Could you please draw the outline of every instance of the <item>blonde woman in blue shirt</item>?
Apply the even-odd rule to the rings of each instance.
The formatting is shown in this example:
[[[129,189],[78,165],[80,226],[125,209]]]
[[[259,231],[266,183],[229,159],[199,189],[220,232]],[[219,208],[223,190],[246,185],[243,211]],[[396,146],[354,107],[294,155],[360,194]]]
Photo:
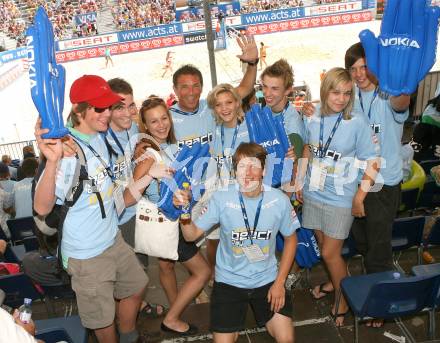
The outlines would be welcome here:
[[[320,88],[321,106],[316,107],[314,115],[307,118],[305,123],[306,135],[303,157],[308,159],[307,172],[304,167],[299,172],[300,180],[305,174],[305,181],[303,189],[297,192],[297,199],[303,202],[303,226],[314,230],[320,246],[323,259],[328,271],[336,292],[340,290],[340,282],[347,274],[346,264],[341,255],[343,243],[348,236],[354,217],[360,217],[365,216],[363,202],[373,182],[375,174],[374,165],[377,161],[377,151],[373,142],[372,133],[364,117],[351,115],[355,96],[350,75],[344,68],[333,68],[325,74]],[[342,296],[339,304],[334,303],[331,313],[334,317],[337,326],[343,325],[345,313],[349,310],[345,301]],[[367,169],[363,175],[363,186],[358,188],[357,178],[360,168]]]

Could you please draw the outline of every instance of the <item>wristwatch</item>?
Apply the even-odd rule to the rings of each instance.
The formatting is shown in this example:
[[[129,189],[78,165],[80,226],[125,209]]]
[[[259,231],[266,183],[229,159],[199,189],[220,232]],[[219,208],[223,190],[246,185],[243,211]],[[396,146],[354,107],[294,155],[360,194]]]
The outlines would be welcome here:
[[[246,63],[251,66],[255,66],[258,65],[259,59],[258,57],[254,62],[252,62],[244,61],[240,59],[240,60],[242,63]]]

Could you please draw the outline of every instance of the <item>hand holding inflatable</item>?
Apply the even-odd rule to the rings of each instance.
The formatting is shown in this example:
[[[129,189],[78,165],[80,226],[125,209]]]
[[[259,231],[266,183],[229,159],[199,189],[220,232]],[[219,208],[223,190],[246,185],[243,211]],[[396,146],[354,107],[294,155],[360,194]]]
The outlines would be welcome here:
[[[414,92],[418,84],[425,76],[434,64],[437,44],[438,20],[440,16],[440,8],[436,6],[428,6],[426,0],[388,0],[382,21],[380,34],[377,39],[370,30],[362,30],[359,37],[365,50],[368,69],[378,78],[380,89],[392,95],[410,94]]]
[[[39,7],[34,18],[34,25],[29,27],[27,31],[26,43],[28,52],[29,74],[32,98],[42,120],[42,128],[49,129],[48,133],[43,135],[43,138],[61,138],[68,134],[68,130],[64,127],[62,114],[64,105],[65,79],[65,70],[63,66],[57,64],[55,59],[54,38],[53,29],[51,24],[44,9]]]

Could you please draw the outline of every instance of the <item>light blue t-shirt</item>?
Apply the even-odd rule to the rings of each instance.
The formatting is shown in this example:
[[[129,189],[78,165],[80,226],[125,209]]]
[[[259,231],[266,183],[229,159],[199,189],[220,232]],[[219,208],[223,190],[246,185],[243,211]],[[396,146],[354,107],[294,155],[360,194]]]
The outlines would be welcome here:
[[[211,110],[208,106],[206,100],[199,100],[199,107],[195,113],[184,112],[179,108],[178,103],[173,105],[170,109],[172,116],[177,143],[179,150],[184,145],[192,146],[193,143],[198,142],[204,144],[212,142],[215,128],[215,120]]]
[[[164,163],[169,167],[174,161],[176,157],[178,152],[178,148],[176,144],[169,144],[165,143],[160,145],[162,150],[161,156]],[[145,198],[154,203],[158,203],[160,198],[160,193],[159,184],[157,179],[153,179],[145,190],[144,195]]]
[[[306,144],[309,144],[312,151],[312,155],[314,159],[319,159],[319,162],[324,165],[327,171],[323,191],[310,188],[310,178],[312,170],[312,163],[309,163],[304,186],[304,198],[311,200],[316,200],[336,207],[351,208],[353,197],[357,189],[357,178],[360,167],[365,169],[365,161],[378,157],[378,152],[373,141],[373,136],[369,128],[367,123],[362,116],[358,115],[349,120],[342,120],[333,137],[324,158],[319,158],[318,153],[320,130],[320,109],[317,108],[313,116],[307,118],[305,123],[306,131]],[[337,121],[339,114],[324,116],[323,145],[325,146],[331,132]]]
[[[381,92],[377,92],[377,95],[373,98],[375,91],[363,92],[356,87],[356,98],[354,106],[354,115],[357,113],[363,114],[379,141],[380,147],[381,162],[380,171],[376,179],[376,183],[391,186],[397,185],[403,178],[403,169],[401,154],[401,140],[403,132],[403,125],[409,114],[409,110],[402,112],[397,112],[392,108],[389,96],[386,95]],[[362,109],[359,94],[361,94],[363,109]],[[370,118],[367,116],[370,112]]]
[[[87,161],[87,165],[89,178],[93,179],[101,195],[103,202],[105,213],[105,218],[102,218],[99,202],[96,195],[90,191],[92,191],[90,183],[86,183],[82,193],[74,205],[69,210],[64,222],[61,249],[64,262],[70,257],[78,259],[86,259],[94,257],[102,253],[104,250],[113,245],[118,229],[118,222],[113,195],[113,183],[111,178],[108,174],[106,167],[109,167],[109,154],[103,138],[101,134],[89,135],[89,144],[97,152],[104,162],[105,166],[101,162],[84,143],[79,143],[84,151]],[[62,204],[68,191],[70,190],[77,161],[76,157],[69,157],[61,160],[56,179],[56,195],[58,204]]]
[[[139,132],[137,124],[133,121],[129,130],[113,131],[110,127],[106,134],[106,138],[113,150],[117,155],[112,154],[113,171],[114,171],[116,179],[123,184],[126,185],[129,180],[132,176],[133,166],[131,161],[137,141],[137,135]],[[129,221],[136,213],[136,204],[125,209],[119,218],[119,226]],[[112,131],[116,138],[113,138]]]
[[[298,219],[287,196],[280,191],[269,187],[265,187],[261,211],[257,227],[253,237],[253,243],[258,245],[266,257],[264,261],[250,263],[244,253],[242,247],[250,245],[251,241],[244,222],[239,200],[238,185],[234,184],[227,188],[219,189],[214,193],[202,215],[195,222],[196,226],[205,231],[220,223],[220,241],[217,251],[215,273],[215,280],[240,288],[256,288],[274,281],[277,275],[277,260],[275,255],[276,241],[276,236],[279,231],[284,236],[291,236],[300,226]],[[244,203],[250,226],[252,231],[257,207],[262,195],[255,198],[250,198],[243,196]]]
[[[279,120],[283,120],[283,125],[285,129],[287,137],[288,136],[293,133],[299,134],[304,141],[305,135],[305,128],[303,120],[301,116],[292,104],[291,105],[289,101],[287,108],[280,113],[276,113],[272,112],[273,116]]]
[[[0,183],[0,188],[1,188],[5,191],[9,193],[13,193],[14,186],[16,183],[16,181],[9,179],[5,179],[7,180],[1,180]]]
[[[236,127],[232,128],[224,127],[224,150],[223,152],[221,133],[222,129],[222,125],[217,125],[215,131],[214,139],[212,145],[212,155],[217,161],[218,170],[221,170],[222,177],[229,178],[231,174],[230,172],[232,168],[232,157],[239,145],[243,142],[249,142],[249,135],[246,122],[244,119],[239,125],[238,123],[238,129],[236,137],[234,146],[232,146],[233,141],[233,137],[236,131]]]
[[[14,205],[16,213],[15,218],[19,218],[28,217],[33,215],[32,208],[32,202],[31,189],[32,185],[33,177],[29,177],[15,183],[13,191],[14,197]]]

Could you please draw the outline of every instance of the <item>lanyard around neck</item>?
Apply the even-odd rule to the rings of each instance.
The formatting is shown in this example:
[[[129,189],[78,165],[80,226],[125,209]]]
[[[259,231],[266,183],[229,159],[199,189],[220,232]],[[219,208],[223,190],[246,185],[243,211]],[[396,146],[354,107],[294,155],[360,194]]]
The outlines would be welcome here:
[[[372,100],[371,100],[368,112],[368,119],[371,119],[371,111],[372,105],[378,93],[378,88],[376,87],[373,94]],[[362,110],[365,115],[365,111],[362,98],[362,94],[360,89],[358,89],[358,95],[361,107]]]
[[[257,208],[253,225],[253,230],[251,231],[247,214],[242,194],[239,191],[239,197],[241,209],[244,221],[248,234],[249,239],[251,240],[251,244],[253,244],[253,242],[252,238],[256,230],[258,223],[262,205],[262,203],[264,196],[264,191],[263,191],[257,207]]]
[[[327,152],[328,149],[335,133],[342,119],[342,111],[338,116],[337,120],[327,140],[324,147],[323,146],[323,141],[324,121],[324,116],[321,115],[320,126],[319,148],[318,150],[320,159],[321,158],[323,158]]]
[[[225,158],[225,131],[223,123],[221,126],[221,134],[222,152],[223,158]],[[240,125],[240,123],[237,123],[234,132],[230,149],[233,150],[235,146],[238,133]]]
[[[125,154],[125,152],[122,146],[122,145],[116,135],[114,131],[109,127],[108,131],[110,134],[123,155]],[[130,155],[131,153],[131,145],[129,135],[127,130],[125,130],[127,137],[128,143],[130,146]]]

